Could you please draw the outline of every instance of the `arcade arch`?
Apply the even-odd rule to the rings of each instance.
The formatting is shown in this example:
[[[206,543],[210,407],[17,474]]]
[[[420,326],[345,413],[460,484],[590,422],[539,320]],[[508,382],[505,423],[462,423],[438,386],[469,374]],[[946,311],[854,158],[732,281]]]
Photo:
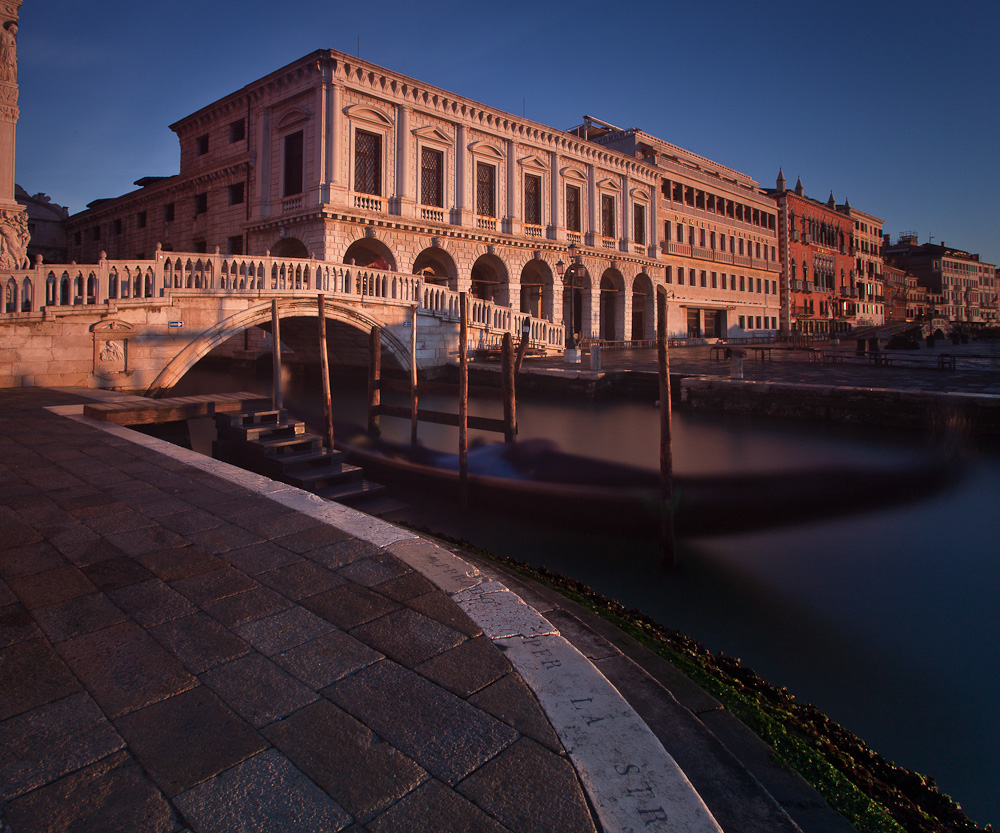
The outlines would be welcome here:
[[[397,271],[395,259],[390,249],[382,242],[374,238],[363,238],[356,241],[349,246],[344,256],[344,263],[349,264],[353,262],[358,267],[390,271]]]
[[[287,258],[309,258],[309,253],[305,245],[300,239],[291,237],[281,239],[271,248],[271,254],[274,257]]]
[[[600,305],[599,336],[601,340],[612,341],[625,339],[625,290],[624,278],[617,269],[609,268],[602,275],[600,285]]]
[[[647,274],[641,272],[634,280],[632,286],[632,325],[631,340],[647,340],[655,337],[655,326],[653,282]]]
[[[531,315],[537,318],[544,318],[551,321],[553,314],[553,275],[549,264],[537,257],[527,262],[522,270],[520,280],[520,311]]]
[[[471,293],[473,297],[489,301],[504,306],[510,306],[508,273],[506,267],[500,258],[492,254],[484,254],[477,259],[471,270]]]
[[[420,252],[414,262],[412,273],[422,275],[425,283],[448,288],[453,291],[458,291],[458,272],[456,264],[448,252],[438,247],[430,247]]]

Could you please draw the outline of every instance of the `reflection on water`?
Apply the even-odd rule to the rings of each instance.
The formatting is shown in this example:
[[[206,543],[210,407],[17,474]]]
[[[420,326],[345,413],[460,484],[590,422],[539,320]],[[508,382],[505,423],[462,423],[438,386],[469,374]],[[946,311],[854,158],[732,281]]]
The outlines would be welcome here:
[[[682,541],[677,569],[663,569],[656,542],[628,541],[522,524],[480,513],[465,516],[422,495],[408,495],[424,524],[496,552],[562,572],[703,642],[710,649],[738,657],[775,684],[786,686],[802,701],[813,702],[891,760],[931,776],[979,822],[999,821],[1000,716],[994,702],[1000,685],[1000,665],[995,662],[1000,636],[1000,618],[996,614],[1000,520],[994,506],[1000,490],[1000,459],[984,456],[970,462],[966,477],[935,498],[873,514],[756,534]],[[839,462],[882,462],[906,458],[919,449],[914,439],[866,430],[675,413],[673,453],[678,473],[808,467]],[[547,437],[569,451],[655,468],[658,460],[658,414],[652,404],[518,399],[519,438]],[[178,393],[246,389],[269,392],[269,381],[197,372],[182,380]],[[322,415],[317,379],[289,378],[284,395],[286,404],[308,422]],[[364,424],[364,393],[336,391],[335,419]],[[420,440],[433,448],[456,449],[456,429],[421,423]],[[408,422],[383,417],[383,431],[393,439],[408,439]],[[455,410],[453,402],[423,396],[421,407]],[[496,417],[499,405],[471,403],[469,411]]]

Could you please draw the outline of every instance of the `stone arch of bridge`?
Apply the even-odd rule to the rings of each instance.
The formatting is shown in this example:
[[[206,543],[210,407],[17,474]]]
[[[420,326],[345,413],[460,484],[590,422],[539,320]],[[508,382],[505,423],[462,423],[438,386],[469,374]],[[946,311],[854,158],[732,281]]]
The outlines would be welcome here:
[[[235,335],[251,327],[270,324],[272,317],[270,302],[251,307],[231,316],[200,334],[169,361],[156,377],[145,393],[151,396],[157,396],[172,388],[196,363],[213,349]],[[409,367],[409,346],[381,322],[371,316],[352,307],[335,303],[328,298],[325,310],[327,320],[344,324],[367,335],[375,325],[382,327],[381,338],[382,348],[402,367]],[[278,300],[278,318],[317,318],[318,306],[315,298],[303,299]]]

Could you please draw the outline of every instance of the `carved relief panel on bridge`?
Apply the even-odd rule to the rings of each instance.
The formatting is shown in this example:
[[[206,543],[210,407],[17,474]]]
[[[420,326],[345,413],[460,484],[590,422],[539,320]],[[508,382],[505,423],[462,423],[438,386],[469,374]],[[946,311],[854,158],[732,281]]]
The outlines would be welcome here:
[[[108,320],[97,323],[90,328],[93,335],[93,373],[100,378],[110,380],[129,373],[129,339],[133,332],[133,326],[126,322],[115,320]]]

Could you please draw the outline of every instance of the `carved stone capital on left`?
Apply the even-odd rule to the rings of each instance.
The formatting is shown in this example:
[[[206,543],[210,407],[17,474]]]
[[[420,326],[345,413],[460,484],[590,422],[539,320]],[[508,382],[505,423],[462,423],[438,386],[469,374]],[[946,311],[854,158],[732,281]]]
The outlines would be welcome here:
[[[4,4],[4,8],[0,9],[3,13],[4,22],[0,28],[0,81],[12,84],[17,84],[17,36],[18,26],[15,7],[12,14],[9,8],[10,4]]]
[[[31,268],[27,254],[27,248],[30,237],[29,233],[26,213],[23,208],[13,208],[11,209],[0,209],[0,269],[7,270],[15,270]]]

